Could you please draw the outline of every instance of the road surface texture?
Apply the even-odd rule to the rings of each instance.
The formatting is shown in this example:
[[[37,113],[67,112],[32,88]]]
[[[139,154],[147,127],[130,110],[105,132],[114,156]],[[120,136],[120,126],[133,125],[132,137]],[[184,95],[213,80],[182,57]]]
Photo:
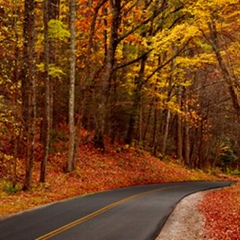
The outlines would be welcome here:
[[[58,202],[30,211],[25,212],[1,221],[0,224],[0,240],[44,240],[42,239],[72,240],[151,240],[156,238],[168,217],[171,213],[178,202],[184,197],[190,194],[200,191],[223,187],[231,185],[231,182],[187,182],[183,183],[174,183],[156,184],[137,186],[125,188],[89,195],[77,197],[69,200]]]

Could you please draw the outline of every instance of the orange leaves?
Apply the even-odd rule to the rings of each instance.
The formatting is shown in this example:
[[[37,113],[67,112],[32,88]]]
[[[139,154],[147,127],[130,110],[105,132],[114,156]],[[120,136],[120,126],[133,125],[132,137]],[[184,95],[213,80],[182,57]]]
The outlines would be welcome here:
[[[0,185],[0,214],[6,214],[13,213],[39,205],[66,198],[87,193],[116,188],[134,185],[155,183],[210,179],[209,175],[188,170],[174,164],[168,164],[163,162],[140,149],[132,147],[127,145],[121,146],[106,144],[107,152],[103,153],[95,149],[90,143],[80,146],[80,157],[77,161],[77,168],[75,172],[67,174],[63,172],[67,155],[65,151],[57,152],[50,157],[47,174],[46,183],[42,185],[38,183],[39,176],[38,176],[40,165],[37,161],[33,174],[33,188],[31,192],[23,192],[19,191],[14,194],[10,194],[3,190]],[[18,167],[24,168],[24,162],[19,162]],[[82,131],[82,135],[86,137],[87,132]]]
[[[228,239],[235,240],[239,239],[240,233],[240,182],[230,187],[231,188],[211,192],[207,194],[202,202],[199,207],[204,214],[206,218],[206,228],[208,236],[208,239],[213,240],[223,240]]]

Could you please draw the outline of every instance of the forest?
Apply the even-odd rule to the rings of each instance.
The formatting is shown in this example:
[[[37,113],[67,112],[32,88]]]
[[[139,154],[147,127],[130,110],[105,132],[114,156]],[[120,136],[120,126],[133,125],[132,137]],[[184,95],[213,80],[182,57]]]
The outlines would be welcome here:
[[[72,172],[81,160],[81,153],[78,146],[90,144],[103,153],[108,151],[108,144],[120,144],[119,150],[132,146],[144,150],[161,159],[174,158],[190,169],[205,169],[218,168],[226,172],[239,170],[240,118],[240,6],[238,0],[94,0],[0,0],[0,176],[8,174],[14,183],[19,176],[18,165],[23,161],[25,165],[24,189],[31,189],[33,168],[36,161],[40,163],[39,182],[45,182],[49,157],[66,151],[64,172]]]

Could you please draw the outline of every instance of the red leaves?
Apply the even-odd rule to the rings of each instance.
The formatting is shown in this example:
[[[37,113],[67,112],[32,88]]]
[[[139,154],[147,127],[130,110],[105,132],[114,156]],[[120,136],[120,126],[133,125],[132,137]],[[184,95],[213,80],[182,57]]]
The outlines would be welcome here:
[[[77,168],[74,172],[66,174],[63,169],[66,163],[67,153],[62,145],[60,144],[62,151],[56,153],[50,157],[47,169],[47,183],[43,184],[38,184],[40,163],[36,162],[33,174],[33,188],[31,192],[22,192],[20,191],[13,195],[9,195],[5,192],[1,192],[1,185],[0,188],[0,214],[6,214],[13,213],[21,210],[30,208],[34,206],[82,194],[133,185],[142,184],[183,181],[196,180],[209,180],[214,178],[205,174],[188,170],[180,166],[170,163],[165,163],[145,152],[139,149],[125,146],[117,146],[106,144],[108,152],[104,153],[93,148],[92,144],[88,143],[80,147],[80,157],[77,161]],[[18,163],[18,167],[24,168],[24,161]]]
[[[209,240],[236,240],[240,239],[240,183],[238,183],[229,188],[211,192],[207,194],[202,202],[199,206],[200,209],[204,214],[206,218],[206,228]]]

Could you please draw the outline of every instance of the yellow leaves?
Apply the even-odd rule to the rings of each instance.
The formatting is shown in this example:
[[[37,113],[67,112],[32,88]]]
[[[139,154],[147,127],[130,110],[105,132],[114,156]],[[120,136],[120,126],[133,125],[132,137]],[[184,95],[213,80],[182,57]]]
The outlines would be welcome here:
[[[49,64],[49,75],[55,78],[61,79],[61,77],[65,75],[64,71],[59,67],[54,64]],[[39,63],[41,64],[37,64],[38,71],[43,72],[44,72],[44,63]]]
[[[122,84],[121,83],[121,88],[122,86],[125,90],[127,94],[127,95],[131,96],[132,95],[134,90],[136,87],[132,79],[128,77],[126,81]]]
[[[193,3],[190,3],[185,7],[184,12],[188,14],[193,17],[194,21],[193,23],[200,28],[203,29],[207,28],[208,23],[210,23],[214,17],[219,22],[222,28],[227,18],[230,17],[230,24],[235,23],[236,20],[237,22],[237,18],[235,17],[235,21],[229,16],[237,16],[235,15],[237,14],[232,12],[236,12],[238,4],[238,0],[211,0],[209,1],[199,0]]]
[[[204,65],[205,64],[215,64],[216,62],[216,61],[215,57],[213,53],[201,53],[203,54],[195,55],[193,56],[195,57],[188,57],[178,56],[175,61],[175,62],[178,67],[185,68],[190,68],[191,70],[194,68],[196,69]]]
[[[60,16],[60,20],[63,20],[66,15],[67,17],[67,15],[69,12],[69,5],[67,1],[65,0],[60,0],[59,9],[60,13],[61,12]]]
[[[48,24],[49,38],[52,39],[57,39],[62,41],[67,42],[70,37],[70,33],[67,29],[67,26],[62,22],[58,20],[51,19]]]
[[[165,52],[172,48],[172,46],[179,47],[177,46],[181,46],[184,44],[190,39],[199,35],[199,31],[197,27],[193,25],[189,25],[188,23],[185,23],[177,25],[172,29],[170,31],[169,29],[165,29],[157,34],[156,36],[152,38],[152,46],[154,49],[154,53],[156,52],[161,53]]]
[[[204,52],[208,52],[212,51],[212,46],[208,43],[203,41],[203,39],[199,38],[195,38],[194,41],[197,46],[201,48]]]
[[[170,112],[178,114],[182,114],[182,112],[179,105],[178,105],[176,96],[169,97],[169,92],[168,94],[167,88],[168,84],[165,84],[165,90],[163,87],[161,90],[161,88],[157,90],[156,87],[156,86],[160,86],[161,83],[158,84],[160,85],[156,84],[157,85],[153,88],[144,88],[144,93],[151,97],[155,99],[154,107],[157,109],[168,109]]]
[[[227,151],[231,149],[232,148],[228,145],[225,145],[227,144],[223,142],[219,142],[217,148],[217,156],[219,157],[224,156]]]

